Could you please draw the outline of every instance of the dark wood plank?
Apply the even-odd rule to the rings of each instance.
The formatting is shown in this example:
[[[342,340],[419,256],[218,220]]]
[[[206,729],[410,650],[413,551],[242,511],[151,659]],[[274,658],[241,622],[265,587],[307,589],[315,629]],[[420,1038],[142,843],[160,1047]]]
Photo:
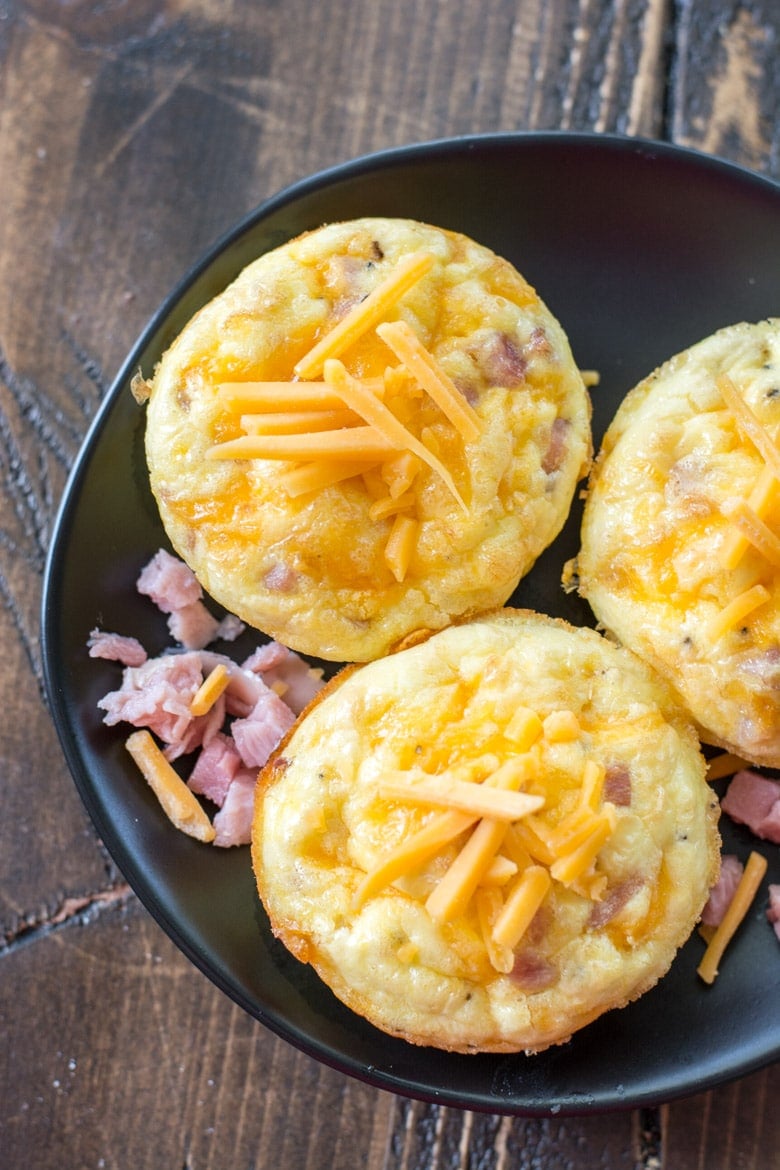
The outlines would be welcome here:
[[[780,1166],[780,1114],[775,1106],[780,1090],[780,1066],[773,1066],[733,1083],[694,1098],[676,1103],[663,1111],[664,1148],[665,1164],[676,1170],[699,1170],[700,1166],[712,1170],[771,1170]]]
[[[738,5],[726,5],[715,0],[684,0],[678,5],[674,35],[674,52],[669,99],[669,125],[674,140],[728,158],[750,168],[778,176],[780,172],[780,97],[777,48],[780,31],[780,10],[774,0],[748,0]]]

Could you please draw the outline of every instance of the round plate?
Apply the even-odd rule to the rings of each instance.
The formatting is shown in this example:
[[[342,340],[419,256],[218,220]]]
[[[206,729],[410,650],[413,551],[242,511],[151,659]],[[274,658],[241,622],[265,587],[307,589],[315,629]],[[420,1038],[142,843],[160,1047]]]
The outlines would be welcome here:
[[[368,156],[300,182],[263,204],[216,245],[159,309],[129,357],[90,430],[64,496],[47,566],[43,611],[43,647],[49,700],[70,768],[98,832],[142,902],[186,955],[244,1009],[290,1042],[326,1063],[383,1089],[458,1107],[523,1115],[577,1113],[660,1102],[745,1073],[780,1056],[780,949],[764,913],[764,894],[732,943],[714,987],[707,989],[695,975],[704,944],[694,935],[659,986],[626,1009],[610,1012],[563,1045],[537,1056],[464,1056],[417,1048],[382,1034],[338,1003],[310,969],[296,961],[272,937],[255,891],[248,849],[219,850],[197,844],[171,827],[125,753],[123,730],[103,727],[96,700],[118,685],[119,667],[87,657],[86,640],[93,626],[135,635],[154,653],[168,643],[164,620],[133,588],[139,569],[166,540],[147,483],[143,446],[144,413],[129,393],[130,378],[140,368],[146,375],[189,318],[257,255],[327,221],[370,215],[412,217],[467,233],[513,262],[563,323],[579,364],[602,375],[593,393],[596,444],[626,391],[663,360],[722,326],[780,312],[780,186],[732,165],[667,145],[616,137],[551,133],[498,135],[434,142]],[[576,502],[568,525],[519,588],[512,602],[588,624],[594,621],[585,603],[561,590],[561,567],[578,548],[579,506]],[[745,857],[753,843],[747,833],[724,824],[726,848]],[[768,881],[780,881],[780,851],[771,845]]]

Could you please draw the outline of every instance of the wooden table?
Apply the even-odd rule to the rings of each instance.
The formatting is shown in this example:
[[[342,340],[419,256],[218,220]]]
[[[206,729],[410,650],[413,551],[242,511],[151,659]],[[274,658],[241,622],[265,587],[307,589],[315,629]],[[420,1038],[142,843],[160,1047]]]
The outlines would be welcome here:
[[[0,785],[3,793],[0,980],[0,1166],[18,1168],[208,1167],[409,1170],[452,1167],[712,1170],[780,1166],[780,1068],[772,1067],[694,1098],[631,1113],[537,1120],[481,1115],[401,1099],[356,1082],[302,1055],[245,1015],[178,952],[131,893],[88,821],[63,760],[44,700],[38,631],[42,571],[56,506],[87,425],[123,357],[161,298],[206,246],[261,200],[309,172],[387,146],[473,132],[559,128],[650,136],[698,148],[780,177],[780,11],[775,0],[448,0],[221,0],[129,0],[105,5],[82,0],[0,0],[0,634]]]

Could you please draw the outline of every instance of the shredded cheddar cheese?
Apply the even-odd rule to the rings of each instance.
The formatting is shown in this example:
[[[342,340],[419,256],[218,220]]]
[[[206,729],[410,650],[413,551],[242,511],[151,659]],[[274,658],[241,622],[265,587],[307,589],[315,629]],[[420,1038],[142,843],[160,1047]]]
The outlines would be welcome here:
[[[207,457],[211,459],[258,459],[303,460],[315,458],[320,460],[345,459],[372,461],[379,460],[398,447],[372,426],[358,426],[306,434],[258,435],[246,435],[219,443],[207,450]]]
[[[380,792],[387,797],[444,808],[450,808],[503,821],[514,821],[544,806],[544,798],[491,786],[463,781],[444,776],[412,781],[385,779],[380,783]]]
[[[707,637],[714,642],[739,623],[742,619],[769,600],[771,595],[765,586],[757,584],[741,593],[730,602],[709,621],[706,627]]]
[[[563,815],[556,807],[546,808],[546,796],[522,790],[524,785],[538,781],[544,769],[543,747],[582,741],[582,727],[572,711],[551,711],[543,718],[530,708],[518,708],[504,731],[504,738],[523,751],[504,760],[489,752],[436,772],[410,770],[380,777],[377,787],[379,797],[443,811],[435,814],[420,829],[398,845],[366,875],[355,894],[354,904],[358,909],[366,899],[434,858],[446,847],[458,848],[426,897],[425,907],[433,919],[444,924],[464,913],[473,901],[483,943],[492,966],[503,973],[511,972],[516,948],[555,881],[582,897],[594,902],[603,898],[608,878],[596,868],[599,853],[617,826],[617,809],[603,798],[605,765],[586,756],[574,788],[566,792]]]
[[[350,409],[359,415],[382,436],[386,439],[389,448],[410,451],[429,466],[443,481],[462,508],[467,509],[450,474],[438,458],[427,449],[396,417],[393,413],[355,378],[350,375],[342,363],[336,359],[328,359],[325,363],[324,372],[326,381]]]
[[[327,359],[338,357],[351,345],[376,325],[397,303],[433,266],[435,258],[430,253],[418,252],[401,258],[391,273],[365,299],[355,306],[328,332],[313,347],[294,367],[297,377],[306,380],[316,378],[321,374]]]
[[[749,543],[774,567],[780,567],[780,539],[775,535],[749,503],[742,499],[726,502],[720,510],[730,520]]]
[[[320,491],[329,486],[361,475],[366,470],[366,462],[330,460],[325,463],[310,462],[300,465],[282,473],[279,480],[285,492],[292,498]]]
[[[747,505],[759,519],[764,520],[778,488],[778,481],[772,471],[766,465],[762,470],[747,500]],[[732,527],[727,533],[718,554],[720,562],[725,569],[732,570],[736,568],[749,545],[747,537],[737,527]]]
[[[725,777],[733,775],[738,771],[749,766],[744,759],[732,753],[724,752],[711,758],[707,764],[707,773],[706,777],[709,782],[713,782]]]
[[[211,842],[217,833],[196,797],[179,776],[165,757],[150,733],[144,729],[132,733],[126,741],[125,746],[157,798],[166,815],[180,831],[204,842]]]
[[[697,972],[704,982],[712,984],[717,976],[720,962],[727,947],[751,906],[767,868],[767,859],[755,851],[749,855],[742,875],[731,901],[721,922],[710,939]]]
[[[466,441],[475,441],[483,428],[478,415],[425,348],[410,327],[403,320],[380,324],[376,331],[378,335],[408,369]]]
[[[227,688],[230,680],[230,676],[227,667],[222,663],[218,663],[207,676],[196,692],[190,704],[190,713],[194,716],[204,715],[210,710]]]
[[[494,942],[498,945],[513,950],[521,940],[552,884],[550,873],[546,867],[536,865],[528,867],[520,876],[511,890],[493,927],[492,933]]]
[[[343,403],[324,382],[247,382],[222,382],[218,388],[219,398],[226,408],[236,413],[253,412],[257,413],[294,412],[342,409]]]
[[[240,415],[240,423],[243,430],[248,434],[264,435],[283,434],[301,434],[309,432],[331,430],[354,425],[360,422],[359,416],[348,410],[340,409],[333,410],[278,412],[244,414]]]
[[[734,416],[740,430],[752,442],[763,458],[775,479],[780,479],[780,451],[771,436],[743,398],[732,380],[726,375],[721,375],[716,380],[717,387],[728,408]]]
[[[416,544],[419,527],[417,520],[400,514],[394,517],[392,528],[385,546],[384,557],[385,561],[397,582],[402,583],[406,577]]]

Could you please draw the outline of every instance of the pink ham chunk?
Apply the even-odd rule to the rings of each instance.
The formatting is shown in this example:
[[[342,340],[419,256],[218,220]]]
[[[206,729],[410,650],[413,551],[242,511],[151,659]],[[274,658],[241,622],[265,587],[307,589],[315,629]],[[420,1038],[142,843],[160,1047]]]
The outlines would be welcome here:
[[[162,612],[171,613],[189,606],[202,598],[202,589],[191,569],[179,559],[161,548],[144,568],[138,578],[136,584],[138,592],[149,597]]]
[[[216,833],[213,844],[220,847],[230,847],[248,844],[251,838],[251,832],[254,809],[254,798],[257,775],[255,770],[243,769],[236,774],[229,787],[224,803],[215,816],[213,822]]]
[[[236,719],[232,725],[232,733],[236,746],[245,765],[251,768],[258,768],[263,766],[285,733],[295,721],[295,715],[282,699],[271,689],[266,688],[259,698],[250,714],[245,719]]]
[[[90,633],[87,645],[90,657],[116,661],[126,666],[138,667],[147,661],[147,652],[136,638],[93,629]]]
[[[249,658],[242,663],[242,669],[260,674],[266,685],[273,688],[293,711],[298,714],[312,701],[323,685],[322,671],[311,667],[308,663],[297,654],[281,644],[273,641],[257,648]]]
[[[725,854],[721,860],[721,868],[718,880],[712,888],[707,902],[702,912],[701,919],[702,923],[709,926],[718,926],[722,920],[733,898],[735,891],[744,872],[744,865],[735,855]]]
[[[730,783],[721,801],[721,808],[735,821],[745,825],[759,837],[780,844],[780,783],[770,780],[751,770],[746,769],[736,773]]]

